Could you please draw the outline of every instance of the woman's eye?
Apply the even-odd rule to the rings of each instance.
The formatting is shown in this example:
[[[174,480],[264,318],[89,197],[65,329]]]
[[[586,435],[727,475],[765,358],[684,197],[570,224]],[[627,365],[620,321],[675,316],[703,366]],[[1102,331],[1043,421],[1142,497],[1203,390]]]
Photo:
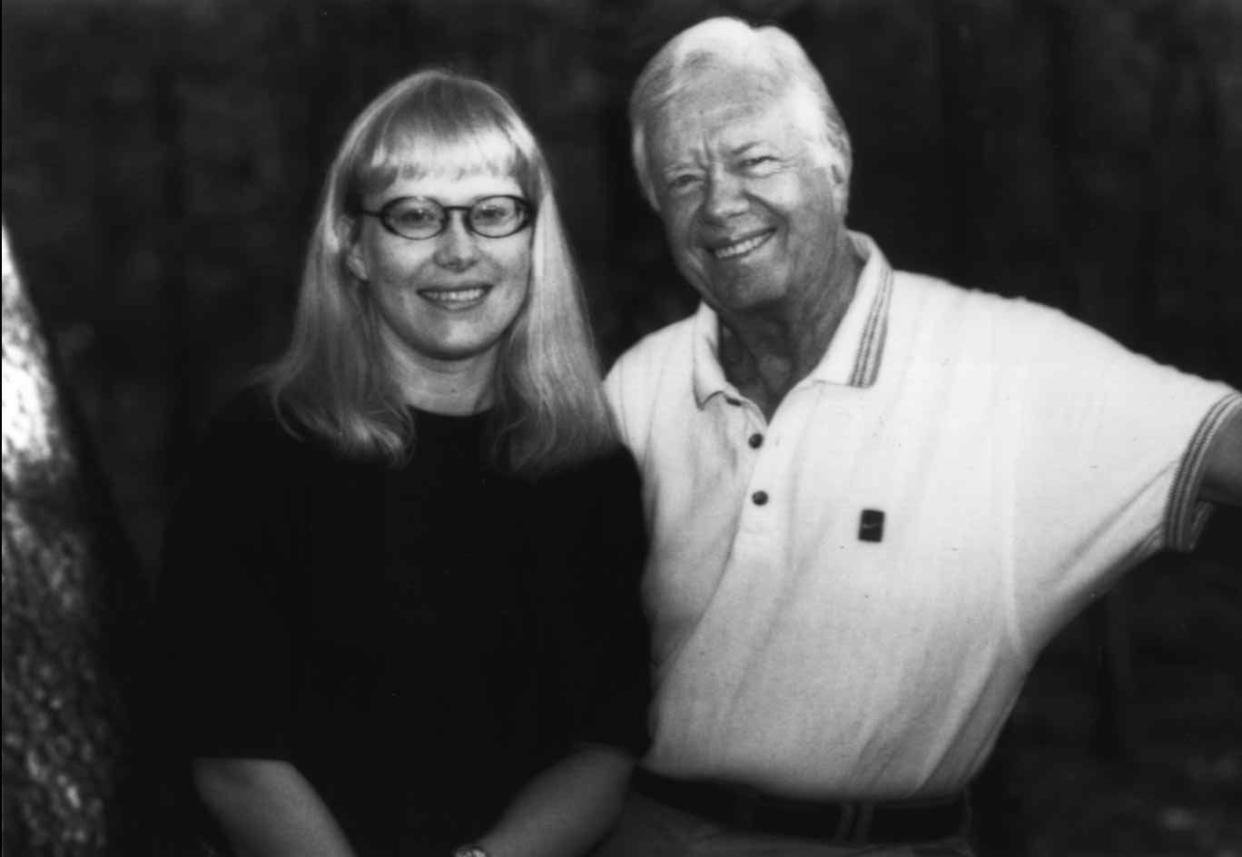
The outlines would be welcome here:
[[[698,176],[691,174],[682,174],[671,177],[668,181],[668,187],[672,190],[683,190],[698,182]]]
[[[760,155],[748,157],[742,160],[741,165],[745,168],[752,168],[757,167],[776,162],[774,157],[767,155]]]
[[[395,211],[393,216],[396,221],[403,224],[414,225],[422,225],[430,223],[434,223],[437,219],[437,214],[434,209],[426,208],[409,208]]]
[[[414,232],[419,232],[438,229],[441,221],[441,214],[436,208],[416,206],[415,207],[401,208],[391,213],[390,220],[391,226],[399,231]]]
[[[476,222],[489,223],[503,222],[510,214],[510,209],[500,205],[479,206],[472,212],[473,218]]]

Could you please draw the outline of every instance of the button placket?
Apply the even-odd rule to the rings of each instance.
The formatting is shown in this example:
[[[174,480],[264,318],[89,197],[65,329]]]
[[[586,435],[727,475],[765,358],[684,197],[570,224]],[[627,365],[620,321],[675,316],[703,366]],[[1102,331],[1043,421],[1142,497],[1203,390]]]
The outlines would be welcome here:
[[[745,442],[754,455],[754,463],[748,488],[746,505],[750,507],[763,507],[768,505],[772,499],[768,489],[771,483],[770,475],[773,469],[771,444],[767,443],[767,434],[771,426],[756,409],[752,411],[748,407],[747,412],[748,419],[745,428]]]
[[[746,495],[746,506],[755,509],[756,513],[764,507],[770,506],[774,500],[774,492],[784,484],[783,480],[788,478],[789,462],[781,457],[784,453],[780,436],[772,433],[776,421],[788,422],[791,418],[787,411],[799,403],[786,401],[779,407],[771,420],[765,419],[755,406],[747,408],[748,419],[746,444],[754,453],[754,463]],[[764,514],[765,519],[770,519],[770,515]],[[743,517],[748,517],[744,510]]]

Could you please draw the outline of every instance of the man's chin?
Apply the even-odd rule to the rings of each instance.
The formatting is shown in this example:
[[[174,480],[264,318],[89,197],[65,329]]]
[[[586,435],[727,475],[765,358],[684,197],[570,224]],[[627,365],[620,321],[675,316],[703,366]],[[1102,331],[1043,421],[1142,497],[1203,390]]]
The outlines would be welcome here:
[[[785,290],[768,283],[736,282],[724,288],[717,287],[708,302],[720,314],[736,316],[755,315],[782,309],[786,305],[787,295]]]

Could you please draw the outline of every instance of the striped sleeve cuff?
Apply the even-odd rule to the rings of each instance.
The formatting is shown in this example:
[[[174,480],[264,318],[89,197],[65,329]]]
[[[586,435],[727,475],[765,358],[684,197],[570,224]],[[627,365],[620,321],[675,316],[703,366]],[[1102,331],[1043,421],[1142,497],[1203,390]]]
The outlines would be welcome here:
[[[1242,407],[1242,394],[1231,391],[1215,403],[1206,414],[1192,438],[1174,480],[1167,508],[1164,534],[1166,548],[1184,552],[1193,549],[1210,515],[1212,504],[1197,499],[1208,451],[1217,433],[1235,411]]]

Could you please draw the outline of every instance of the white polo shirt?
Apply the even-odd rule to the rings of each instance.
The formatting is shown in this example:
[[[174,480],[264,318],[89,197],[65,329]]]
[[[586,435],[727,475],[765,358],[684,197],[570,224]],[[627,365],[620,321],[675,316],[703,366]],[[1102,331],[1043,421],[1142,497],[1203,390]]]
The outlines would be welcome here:
[[[641,466],[652,549],[644,587],[653,621],[657,668],[650,769],[672,776],[734,780],[782,794],[822,798],[891,799],[945,794],[963,787],[985,759],[1038,651],[1064,623],[1129,567],[1161,547],[1189,549],[1206,519],[1207,505],[1194,501],[1207,442],[1242,399],[1232,389],[1156,364],[1053,309],[962,289],[925,277],[893,271],[870,238],[852,234],[867,261],[854,299],[820,365],[787,395],[770,422],[725,379],[717,358],[717,316],[708,308],[643,340],[619,360],[606,384],[624,438]]]

